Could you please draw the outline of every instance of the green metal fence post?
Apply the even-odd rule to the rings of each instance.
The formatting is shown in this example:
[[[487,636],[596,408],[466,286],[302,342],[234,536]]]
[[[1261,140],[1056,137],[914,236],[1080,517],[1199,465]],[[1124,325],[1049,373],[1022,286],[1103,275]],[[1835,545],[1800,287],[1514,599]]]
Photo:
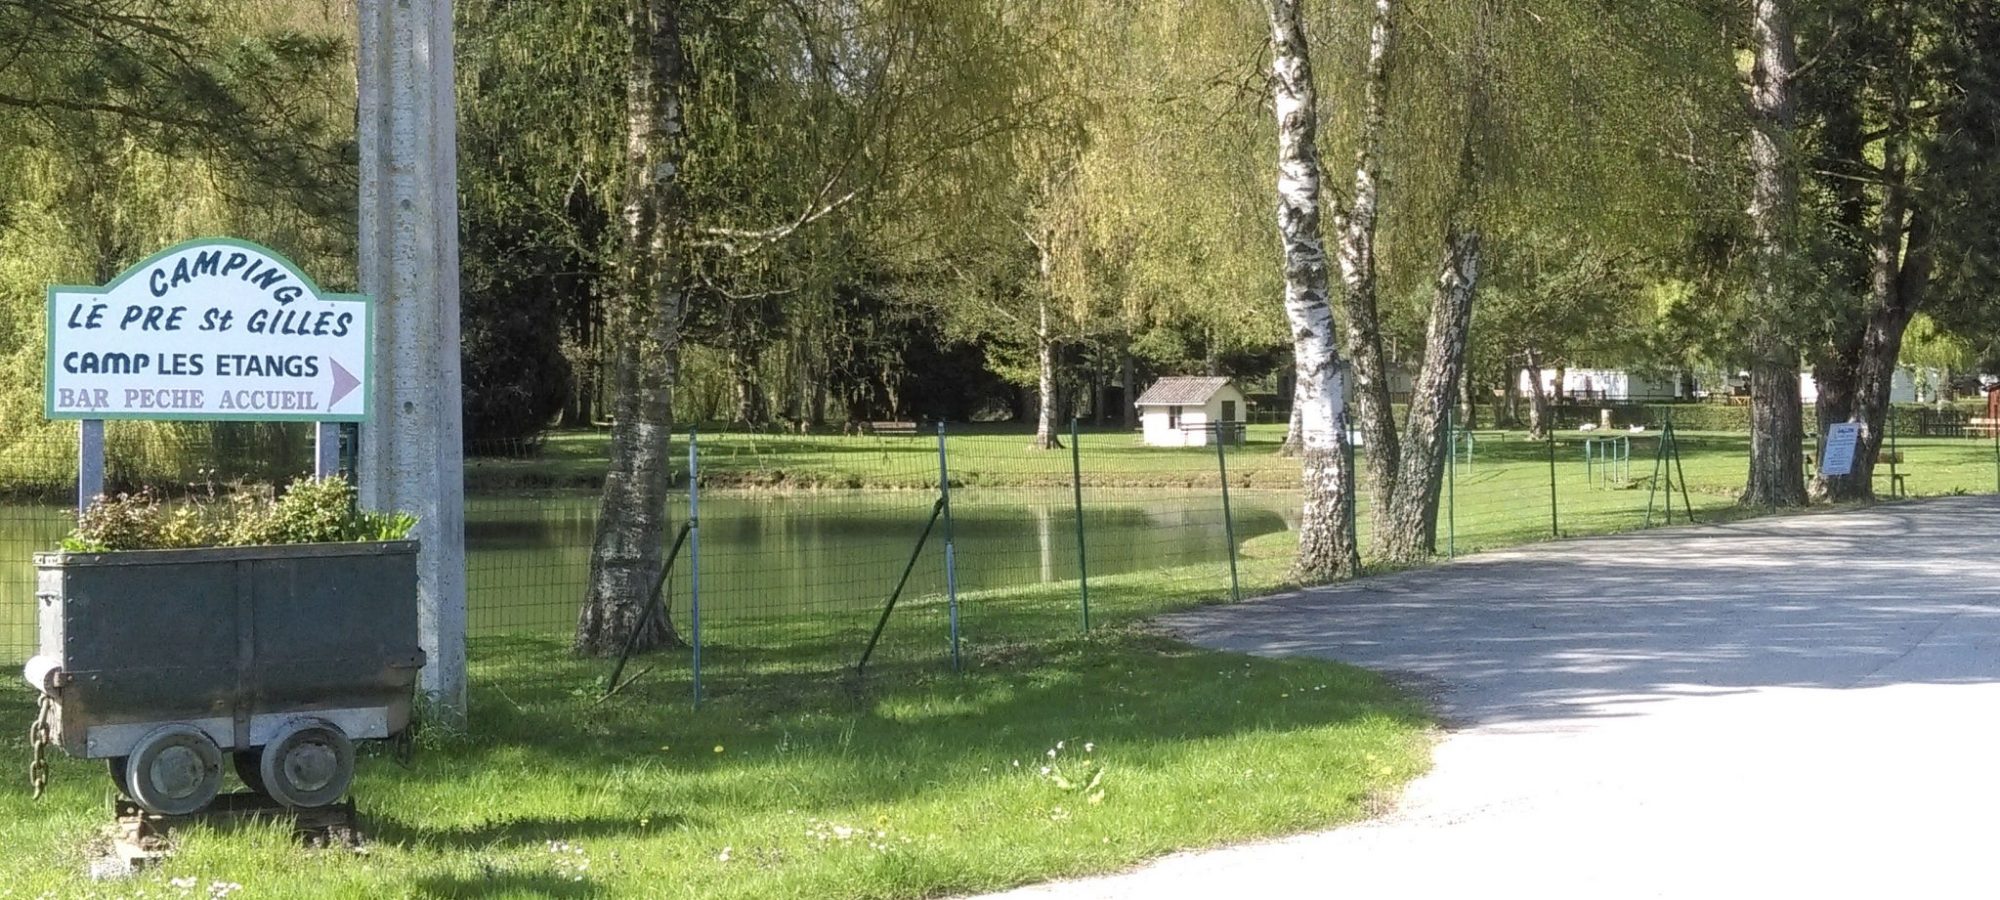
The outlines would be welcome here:
[[[1233,517],[1231,509],[1226,462],[1226,447],[1223,428],[1216,428],[1212,430],[1216,443],[1224,518],[1225,533],[1228,549],[1232,601],[1241,601],[1240,584],[1238,574],[1237,551],[1233,528]]]
[[[691,426],[689,432],[688,461],[689,504],[688,521],[691,598],[692,666],[693,700],[697,709],[701,706],[703,695],[703,677],[702,660],[703,638],[701,612],[699,529],[698,434],[698,428]]]
[[[1447,559],[1455,558],[1455,479],[1457,438],[1454,426],[1454,411],[1448,410],[1446,414],[1447,435],[1450,442],[1450,452],[1448,453],[1446,514],[1447,522]]]
[[[1071,425],[1072,475],[1079,581],[1081,625],[1083,632],[1088,633],[1090,629],[1090,608],[1086,543],[1083,500],[1081,496],[1079,419],[1073,416]]]
[[[937,427],[940,482],[940,505],[944,526],[943,534],[952,664],[954,673],[962,671],[960,632],[960,612],[955,569],[955,545],[953,515],[951,510],[945,423],[940,419]]]
[[[873,631],[856,666],[857,675],[864,673],[866,666],[884,631],[933,529],[944,510],[945,500],[941,497],[936,501],[924,527],[921,531],[906,565],[888,599]]]
[[[1887,412],[1888,426],[1890,474],[1891,475],[1890,490],[1892,497],[1901,498],[1905,492],[1900,489],[1902,484],[1898,462],[1898,439],[1899,421],[1895,407],[1891,404]]]
[[[1549,488],[1551,519],[1551,534],[1553,538],[1560,538],[1557,491],[1557,470],[1554,431],[1552,426],[1548,436]]]

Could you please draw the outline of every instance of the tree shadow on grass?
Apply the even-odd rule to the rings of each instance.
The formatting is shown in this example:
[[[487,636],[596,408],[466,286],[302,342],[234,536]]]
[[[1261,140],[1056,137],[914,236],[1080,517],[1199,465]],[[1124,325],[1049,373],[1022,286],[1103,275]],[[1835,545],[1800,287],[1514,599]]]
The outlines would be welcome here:
[[[655,812],[642,817],[608,816],[498,818],[474,825],[455,827],[431,827],[405,822],[392,816],[369,816],[367,822],[367,831],[372,841],[404,847],[428,847],[452,849],[482,849],[539,845],[557,841],[568,842],[662,831],[689,827],[687,817],[667,812]]]
[[[477,875],[434,875],[417,880],[413,885],[415,896],[427,898],[481,898],[499,895],[521,897],[566,898],[589,898],[606,896],[606,892],[588,879],[579,880],[574,876],[564,876],[554,872],[524,872],[509,870],[489,869]]]

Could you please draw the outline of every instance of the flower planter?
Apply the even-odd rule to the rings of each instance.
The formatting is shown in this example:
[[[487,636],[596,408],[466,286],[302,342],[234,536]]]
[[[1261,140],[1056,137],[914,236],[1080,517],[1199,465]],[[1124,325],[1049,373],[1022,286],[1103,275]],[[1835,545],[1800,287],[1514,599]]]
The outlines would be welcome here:
[[[392,738],[409,726],[416,675],[426,659],[418,644],[415,541],[36,555],[40,653],[26,667],[27,680],[52,700],[51,739],[74,757],[108,759],[122,790],[155,813],[184,814],[208,805],[221,781],[220,759],[229,753],[245,783],[291,806],[319,806],[339,801],[352,774],[352,741]]]

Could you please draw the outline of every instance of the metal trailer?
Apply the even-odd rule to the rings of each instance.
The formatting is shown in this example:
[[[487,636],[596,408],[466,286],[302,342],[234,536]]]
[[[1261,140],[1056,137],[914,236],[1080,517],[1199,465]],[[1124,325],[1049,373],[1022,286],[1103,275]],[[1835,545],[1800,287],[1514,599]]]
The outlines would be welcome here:
[[[106,759],[119,789],[145,809],[165,815],[186,815],[207,807],[220,790],[225,754],[245,785],[289,807],[320,807],[344,798],[354,772],[354,741],[396,738],[411,724],[414,686],[426,657],[418,645],[416,541],[36,555],[39,652],[26,666],[25,677],[43,696],[49,739],[75,758]]]

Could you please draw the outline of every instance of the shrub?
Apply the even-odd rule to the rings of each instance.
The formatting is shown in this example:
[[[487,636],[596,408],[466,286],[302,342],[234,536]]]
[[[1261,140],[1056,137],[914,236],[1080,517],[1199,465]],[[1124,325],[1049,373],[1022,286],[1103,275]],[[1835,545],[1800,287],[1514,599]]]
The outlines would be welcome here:
[[[62,542],[62,549],[72,552],[101,552],[127,550],[391,540],[406,538],[416,521],[406,513],[378,513],[357,509],[353,485],[336,478],[295,480],[280,497],[248,490],[220,500],[213,494],[170,505],[152,490],[101,498],[79,516],[76,528]]]

